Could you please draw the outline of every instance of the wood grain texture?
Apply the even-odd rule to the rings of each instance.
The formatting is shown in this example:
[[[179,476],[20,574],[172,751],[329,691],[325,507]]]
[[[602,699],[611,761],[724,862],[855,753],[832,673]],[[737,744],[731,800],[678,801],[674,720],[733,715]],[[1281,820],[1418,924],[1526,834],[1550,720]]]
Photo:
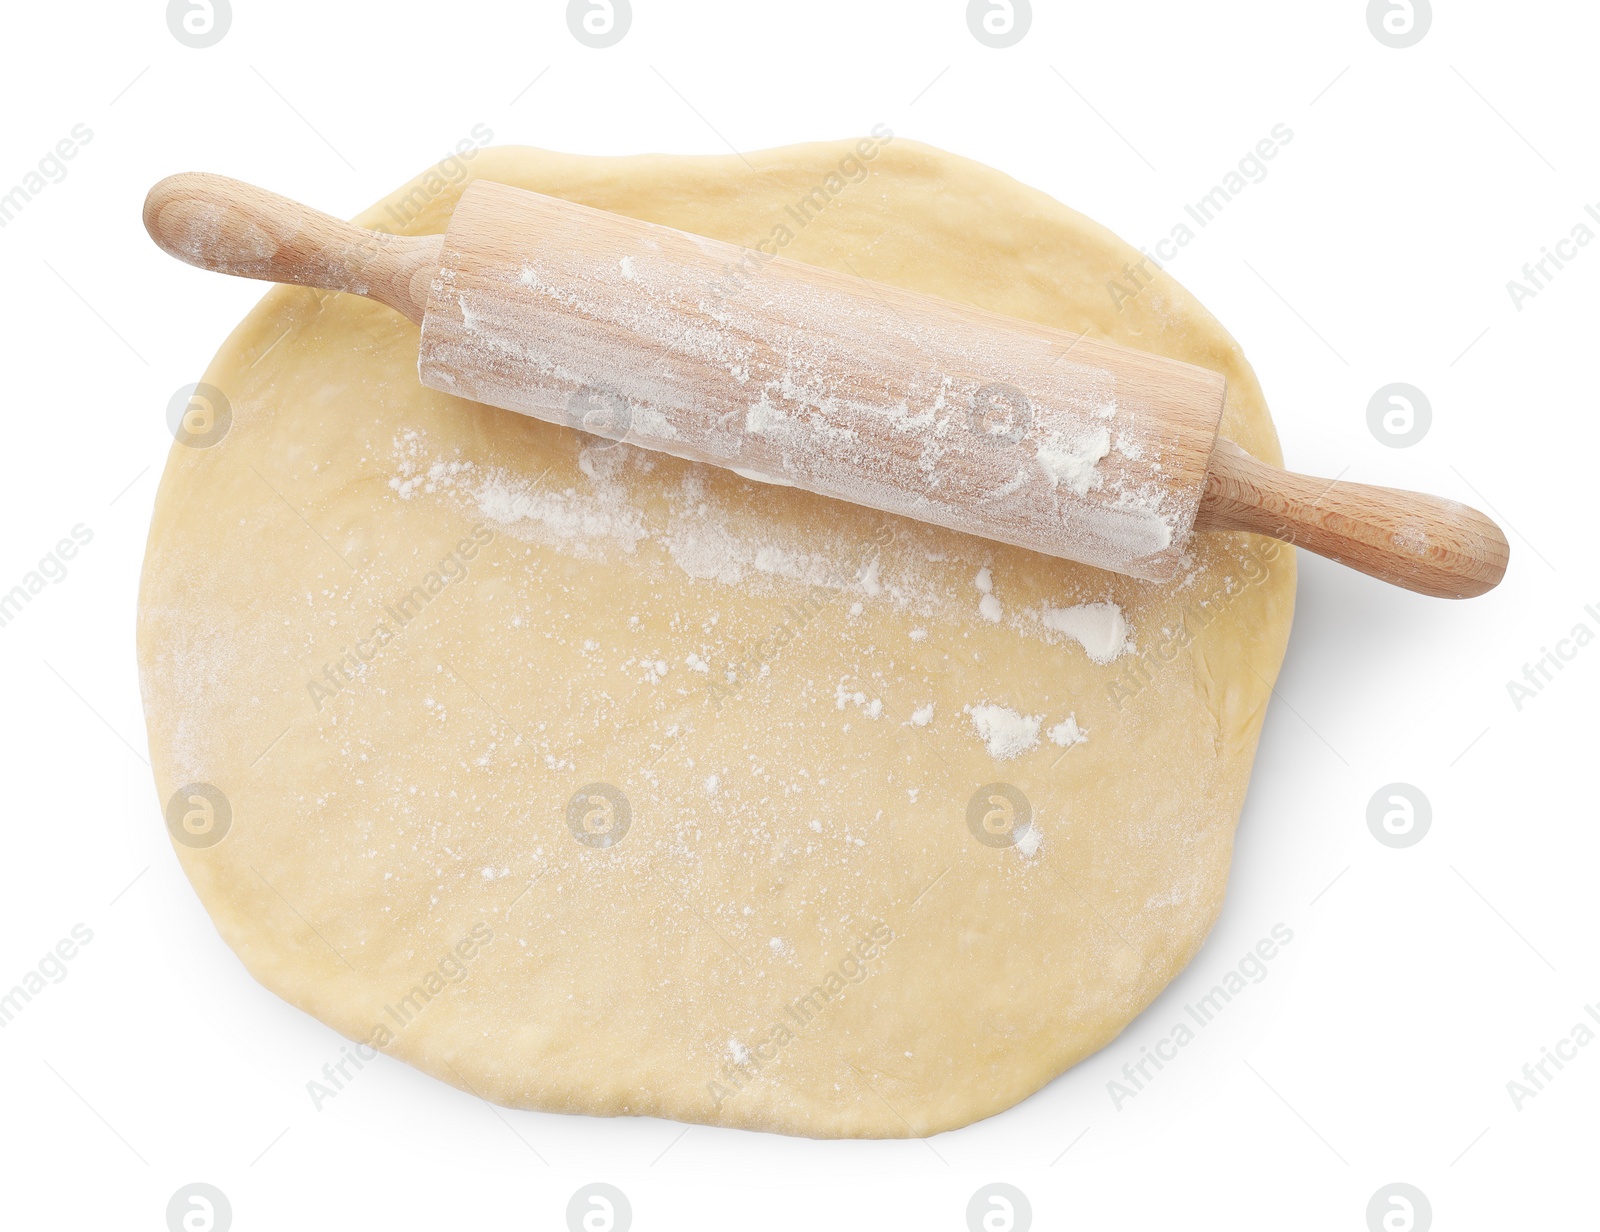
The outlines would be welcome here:
[[[1308,550],[1395,585],[1434,597],[1463,598],[1478,596],[1501,582],[1509,559],[1509,545],[1498,525],[1476,509],[1443,498],[1388,488],[1323,480],[1281,470],[1252,458],[1226,440],[1217,441],[1195,530],[1244,531],[1266,535]]]
[[[260,280],[348,292],[374,298],[421,324],[428,284],[438,264],[440,236],[399,237],[359,227],[279,195],[227,177],[201,173],[184,173],[159,181],[148,194],[143,211],[144,226],[158,245],[172,256],[203,269]]]
[[[1182,561],[1224,401],[1224,379],[1203,369],[775,256],[729,288],[728,270],[750,265],[750,254],[732,245],[494,183],[477,180],[464,194],[452,218],[421,334],[419,372],[433,388],[682,456],[960,531],[1155,580],[1169,577]]]

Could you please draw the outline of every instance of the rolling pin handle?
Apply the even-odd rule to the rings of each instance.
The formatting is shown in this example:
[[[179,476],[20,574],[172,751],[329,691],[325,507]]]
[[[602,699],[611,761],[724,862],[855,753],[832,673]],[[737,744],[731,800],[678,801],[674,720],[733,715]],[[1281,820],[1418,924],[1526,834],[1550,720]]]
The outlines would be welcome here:
[[[1436,597],[1463,598],[1478,596],[1500,583],[1507,565],[1510,549],[1501,528],[1478,510],[1439,497],[1387,488],[1322,480],[1284,471],[1253,458],[1228,441],[1219,439],[1212,455],[1195,530],[1243,531],[1265,535],[1303,548],[1400,587]]]
[[[390,306],[420,324],[425,308],[429,272],[438,265],[441,236],[404,237],[364,229],[266,190],[219,175],[186,172],[160,181],[149,192],[142,212],[146,229],[159,247],[176,258],[203,269],[242,277],[359,294]]]

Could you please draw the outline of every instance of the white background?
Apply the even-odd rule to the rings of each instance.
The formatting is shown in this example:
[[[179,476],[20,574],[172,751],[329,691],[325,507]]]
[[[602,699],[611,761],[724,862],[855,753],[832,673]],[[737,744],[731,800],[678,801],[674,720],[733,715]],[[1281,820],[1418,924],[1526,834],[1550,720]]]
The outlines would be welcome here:
[[[78,522],[94,539],[0,635],[8,822],[0,879],[0,991],[82,922],[95,938],[0,1035],[0,1207],[13,1227],[164,1229],[168,1196],[199,1179],[229,1195],[235,1228],[563,1228],[569,1195],[594,1179],[626,1191],[636,1228],[961,1228],[977,1187],[1003,1179],[1029,1195],[1036,1227],[1366,1228],[1368,1199],[1394,1180],[1422,1189],[1438,1229],[1592,1225],[1600,1042],[1586,1048],[1518,1111],[1506,1086],[1600,1002],[1595,889],[1598,646],[1587,647],[1519,711],[1506,684],[1580,622],[1600,633],[1593,474],[1597,445],[1593,364],[1600,244],[1585,250],[1519,311],[1505,285],[1600,202],[1592,68],[1600,17],[1590,4],[1442,4],[1423,40],[1395,51],[1370,34],[1362,3],[1040,3],[1026,38],[1006,51],[979,44],[959,2],[637,0],[628,36],[605,51],[578,44],[558,3],[350,3],[238,0],[226,38],[198,51],[170,35],[161,2],[8,6],[0,193],[81,122],[94,134],[67,170],[0,230],[6,448],[0,590],[10,589]],[[600,1120],[498,1110],[384,1058],[319,1113],[304,1086],[340,1049],[337,1035],[258,988],[216,936],[171,852],[146,763],[133,645],[137,581],[173,391],[193,379],[262,288],[184,269],[154,249],[138,222],[145,189],[178,169],[229,172],[348,216],[398,185],[484,122],[498,141],[593,154],[743,150],[864,133],[876,123],[1004,169],[1147,246],[1279,122],[1294,141],[1170,267],[1240,339],[1263,380],[1292,466],[1433,491],[1494,511],[1509,529],[1513,564],[1500,590],[1464,604],[1418,598],[1302,556],[1297,622],[1260,749],[1224,915],[1198,960],[1118,1041],[1009,1113],[926,1142],[817,1142],[645,1120]],[[1119,1111],[1106,1083],[1279,921],[1295,934],[1268,974]],[[1416,785],[1432,803],[1432,828],[1415,847],[1391,850],[1367,830],[1367,801],[1394,780]],[[1368,432],[1367,400],[1393,380],[1425,390],[1434,422],[1420,444],[1395,450]]]

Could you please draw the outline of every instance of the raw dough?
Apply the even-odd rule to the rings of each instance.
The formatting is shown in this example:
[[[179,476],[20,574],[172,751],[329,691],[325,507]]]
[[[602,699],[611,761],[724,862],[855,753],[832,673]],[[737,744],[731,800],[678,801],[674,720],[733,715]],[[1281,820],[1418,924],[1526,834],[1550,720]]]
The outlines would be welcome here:
[[[365,299],[278,287],[233,332],[204,378],[230,401],[231,426],[211,447],[174,446],[157,500],[141,594],[139,650],[153,765],[180,859],[223,937],[264,985],[340,1031],[497,1103],[568,1112],[651,1115],[817,1136],[924,1136],[1004,1110],[1110,1040],[1191,960],[1219,911],[1256,739],[1289,632],[1294,584],[1292,552],[1246,536],[1202,536],[1179,583],[1141,583],[638,450],[424,390],[416,381],[416,326]],[[981,165],[897,138],[860,163],[853,141],[723,157],[582,158],[513,147],[478,152],[470,173],[738,242],[810,261],[1208,365],[1230,380],[1223,434],[1271,462],[1280,458],[1258,382],[1223,328],[1165,274],[1118,311],[1105,285],[1139,255],[1097,224]],[[361,222],[441,232],[460,187],[434,172],[367,212]],[[832,203],[801,226],[790,207],[820,188]]]

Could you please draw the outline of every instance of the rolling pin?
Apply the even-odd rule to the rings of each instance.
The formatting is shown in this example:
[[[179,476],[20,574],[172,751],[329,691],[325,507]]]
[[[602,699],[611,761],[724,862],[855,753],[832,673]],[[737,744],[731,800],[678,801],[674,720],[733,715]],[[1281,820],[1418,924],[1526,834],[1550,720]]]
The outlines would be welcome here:
[[[170,255],[213,272],[365,295],[419,324],[419,380],[436,390],[838,499],[1153,581],[1173,578],[1194,532],[1243,531],[1281,539],[1413,591],[1452,599],[1480,595],[1501,581],[1509,555],[1505,535],[1481,512],[1439,497],[1289,474],[1218,438],[1226,379],[1199,367],[776,256],[730,291],[727,270],[744,265],[745,251],[734,245],[481,179],[468,184],[443,235],[404,237],[364,229],[220,175],[178,174],[152,188],[142,212],[149,235]]]

